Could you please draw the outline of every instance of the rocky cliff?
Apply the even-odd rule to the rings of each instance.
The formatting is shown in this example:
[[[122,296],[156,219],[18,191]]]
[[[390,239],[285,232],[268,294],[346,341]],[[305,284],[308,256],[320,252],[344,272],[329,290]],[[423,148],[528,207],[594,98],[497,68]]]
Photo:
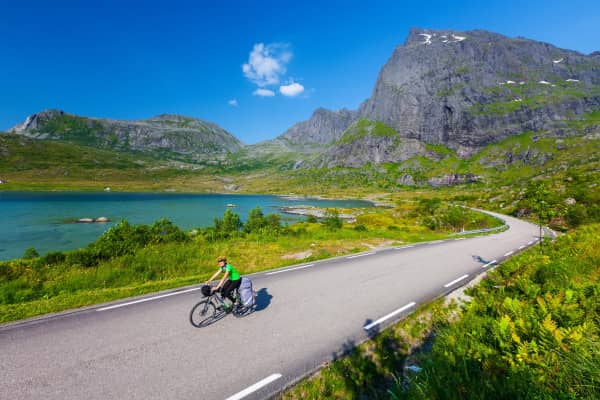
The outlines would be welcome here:
[[[355,165],[357,161],[374,162],[378,160],[399,161],[406,157],[393,150],[394,157],[381,157],[384,141],[397,142],[379,138],[375,146],[372,138],[362,146],[355,142],[352,155],[348,155],[348,144],[335,143],[350,126],[359,119],[382,122],[396,131],[400,139],[414,139],[422,143],[443,145],[452,148],[462,157],[468,157],[486,145],[526,131],[549,132],[569,135],[569,121],[581,119],[586,114],[600,109],[600,59],[598,52],[587,55],[522,38],[510,38],[497,34],[479,30],[465,32],[413,29],[404,44],[397,47],[380,72],[371,96],[355,112],[345,110],[334,112],[318,109],[309,120],[297,124],[281,136],[292,146],[309,148],[313,145],[331,144],[327,149],[328,159],[322,159],[323,165],[336,164]],[[381,150],[373,154],[373,146]],[[345,154],[349,162],[341,162]]]
[[[343,109],[335,112],[327,110],[323,108],[319,108],[314,112],[309,120],[298,123],[293,126],[280,136],[277,139],[296,151],[307,152],[321,151],[324,144],[328,144],[340,138],[343,133],[357,117],[356,112]]]
[[[47,110],[30,116],[21,124],[14,127],[10,132],[38,139],[62,140],[85,145],[122,151],[139,151],[174,158],[182,158],[198,161],[225,154],[239,151],[244,145],[227,131],[214,124],[193,118],[167,114],[159,115],[146,120],[130,121],[90,118],[71,115],[59,110]]]

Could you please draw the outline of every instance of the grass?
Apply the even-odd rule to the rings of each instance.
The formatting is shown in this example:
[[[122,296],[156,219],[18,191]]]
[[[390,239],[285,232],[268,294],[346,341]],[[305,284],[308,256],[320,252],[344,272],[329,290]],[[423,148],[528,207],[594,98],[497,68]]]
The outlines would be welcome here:
[[[347,129],[337,141],[336,144],[340,145],[353,143],[355,141],[368,136],[381,137],[397,137],[398,133],[392,128],[380,122],[375,122],[364,119],[360,119]]]
[[[554,86],[542,84],[538,82],[528,82],[524,85],[516,84],[506,84],[501,87],[495,86],[486,89],[487,93],[492,96],[491,101],[472,106],[468,111],[474,115],[485,115],[502,116],[524,109],[534,110],[552,104],[562,103],[577,99],[593,98],[600,94],[600,88],[595,86],[587,87],[580,83],[573,83],[547,78],[554,82]]]

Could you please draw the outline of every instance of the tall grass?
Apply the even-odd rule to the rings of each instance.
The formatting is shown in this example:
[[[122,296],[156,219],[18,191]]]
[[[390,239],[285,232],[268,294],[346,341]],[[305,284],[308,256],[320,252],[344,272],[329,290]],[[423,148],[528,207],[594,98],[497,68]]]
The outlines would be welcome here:
[[[423,371],[414,377],[408,391],[396,386],[393,391],[397,397],[415,399],[484,399],[488,398],[509,399],[597,399],[600,391],[600,225],[589,225],[561,238],[547,250],[547,256],[530,252],[514,259],[489,274],[488,278],[472,292],[473,299],[458,322],[447,326],[438,332],[431,351],[422,363]]]

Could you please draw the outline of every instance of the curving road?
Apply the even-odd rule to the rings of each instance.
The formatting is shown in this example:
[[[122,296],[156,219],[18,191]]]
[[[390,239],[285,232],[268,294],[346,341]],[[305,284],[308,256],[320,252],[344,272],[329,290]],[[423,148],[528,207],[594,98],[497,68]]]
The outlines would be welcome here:
[[[256,312],[240,320],[229,316],[209,327],[200,329],[192,327],[188,321],[189,309],[201,298],[197,287],[136,298],[39,319],[0,326],[0,399],[260,399],[268,397],[329,360],[346,345],[363,341],[370,331],[378,330],[412,312],[416,307],[464,284],[486,269],[538,241],[538,227],[507,216],[498,216],[506,221],[510,228],[504,232],[476,238],[460,238],[362,253],[252,275],[259,304]]]

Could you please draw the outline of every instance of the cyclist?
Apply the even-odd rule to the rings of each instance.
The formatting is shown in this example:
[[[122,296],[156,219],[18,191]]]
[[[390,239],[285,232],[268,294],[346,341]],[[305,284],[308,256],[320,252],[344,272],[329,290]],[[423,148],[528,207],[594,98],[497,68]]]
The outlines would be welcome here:
[[[221,295],[223,299],[227,298],[232,302],[229,305],[225,303],[224,308],[226,312],[230,312],[232,310],[235,299],[232,292],[240,287],[241,281],[241,277],[240,275],[233,265],[228,263],[226,257],[222,256],[217,259],[219,268],[206,283],[214,280],[221,272],[225,273],[213,291],[221,290]]]

